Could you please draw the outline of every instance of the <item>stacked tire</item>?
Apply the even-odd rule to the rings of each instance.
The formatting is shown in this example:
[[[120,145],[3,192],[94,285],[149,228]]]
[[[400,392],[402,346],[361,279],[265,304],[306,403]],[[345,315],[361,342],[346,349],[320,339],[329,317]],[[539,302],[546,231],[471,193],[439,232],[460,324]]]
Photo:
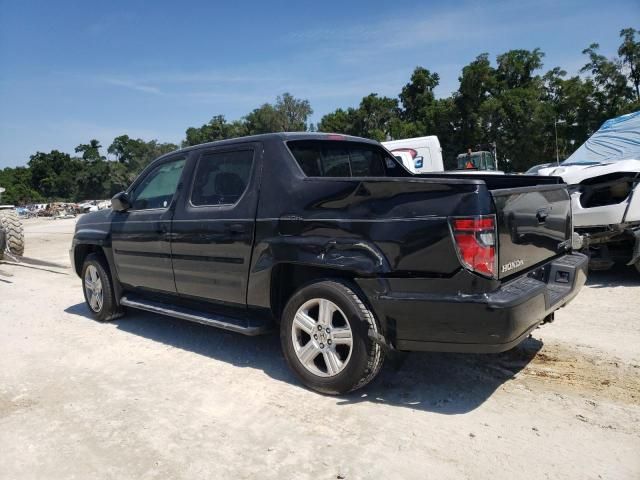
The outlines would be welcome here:
[[[16,209],[0,209],[0,228],[4,231],[6,243],[6,247],[10,253],[16,256],[23,256],[25,244],[24,237],[24,233],[22,224],[15,210]],[[0,251],[0,260],[4,257],[5,253],[4,251]]]

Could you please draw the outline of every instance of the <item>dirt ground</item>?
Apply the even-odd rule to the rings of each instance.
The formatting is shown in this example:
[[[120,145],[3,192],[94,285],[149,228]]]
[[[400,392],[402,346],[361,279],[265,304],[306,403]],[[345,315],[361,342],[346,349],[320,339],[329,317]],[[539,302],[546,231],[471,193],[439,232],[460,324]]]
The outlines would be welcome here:
[[[339,397],[322,396],[302,388],[286,367],[276,335],[249,338],[182,321],[135,311],[114,322],[103,324],[91,320],[83,300],[80,281],[69,267],[68,252],[75,220],[27,220],[27,257],[21,265],[0,264],[0,479],[47,478],[179,479],[183,478],[374,479],[475,478],[640,479],[640,275],[629,269],[591,275],[588,285],[572,304],[558,312],[554,323],[541,327],[521,347],[500,355],[410,354],[399,368],[386,365],[377,381],[355,394]]]

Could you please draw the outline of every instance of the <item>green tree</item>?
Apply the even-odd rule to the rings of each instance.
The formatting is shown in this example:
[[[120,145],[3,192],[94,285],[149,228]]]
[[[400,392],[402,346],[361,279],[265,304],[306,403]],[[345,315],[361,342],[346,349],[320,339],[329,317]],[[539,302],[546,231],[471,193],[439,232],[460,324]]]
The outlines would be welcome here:
[[[342,133],[370,138],[382,141],[392,137],[392,130],[399,130],[400,110],[398,100],[386,97],[380,97],[374,93],[363,98],[357,109],[350,108],[346,111],[339,109],[332,113],[323,116],[318,126],[319,131]]]
[[[608,118],[614,117],[626,112],[626,107],[633,98],[633,91],[629,85],[628,80],[622,70],[622,62],[618,57],[610,60],[598,53],[599,46],[597,43],[593,43],[586,49],[582,52],[589,57],[589,61],[581,70],[582,74],[589,72],[596,87],[594,94],[594,98],[597,103],[603,121]]]
[[[307,131],[307,119],[313,112],[309,101],[305,99],[297,99],[288,93],[283,93],[281,96],[277,97],[275,107],[278,117],[280,130],[286,132]]]
[[[118,162],[126,164],[130,162],[135,158],[141,142],[138,140],[131,139],[127,134],[115,138],[107,150],[108,154],[115,156]]]
[[[307,131],[307,119],[313,112],[308,100],[297,99],[287,92],[277,97],[275,104],[266,103],[255,109],[244,118],[244,124],[248,134],[254,134],[271,133],[285,131]]]
[[[490,118],[481,115],[483,104],[489,100],[496,91],[497,83],[496,70],[492,67],[487,53],[483,53],[468,65],[463,68],[459,81],[458,91],[454,93],[453,98],[458,115],[458,119],[454,118],[450,120],[455,124],[455,132],[450,133],[456,137],[449,139],[457,144],[458,154],[478,144],[492,142],[494,138],[489,138]]]
[[[159,143],[155,140],[147,141],[140,139],[133,139],[126,135],[122,135],[115,138],[108,148],[108,153],[116,157],[117,162],[125,166],[125,168],[117,168],[111,164],[110,170],[120,172],[119,175],[126,175],[129,181],[154,159],[164,154],[177,149],[177,145],[170,143]]]
[[[420,135],[436,135],[440,141],[443,155],[443,160],[449,164],[449,168],[454,168],[456,156],[463,151],[460,141],[460,136],[459,123],[460,125],[459,113],[453,97],[436,99],[428,110],[425,123],[429,126],[427,131],[420,132]]]
[[[376,94],[372,93],[362,99],[358,109],[356,125],[358,130],[357,135],[381,141],[391,138],[391,128],[399,117],[400,113],[398,100],[387,97],[380,97]]]
[[[247,135],[248,133],[243,123],[239,121],[231,122],[227,122],[224,115],[215,115],[208,123],[199,127],[191,127],[186,130],[186,138],[182,145],[187,146],[196,145],[204,143]]]
[[[110,193],[109,189],[110,179],[110,163],[102,160],[95,160],[97,161],[82,162],[79,170],[76,174],[76,184],[75,199],[79,201],[83,200],[98,199],[108,197]]]
[[[577,75],[566,79],[566,72],[557,67],[548,72],[543,76],[545,95],[544,102],[551,110],[549,122],[546,133],[550,141],[545,153],[549,159],[555,157],[555,128],[558,133],[558,147],[560,158],[565,158],[599,128],[601,120],[594,97],[596,89],[592,79],[583,79]]]
[[[104,157],[100,155],[99,151],[102,147],[97,139],[93,139],[87,144],[81,144],[76,147],[75,150],[76,153],[81,153],[84,160],[91,162],[95,161],[104,160]]]
[[[68,154],[55,150],[48,153],[38,152],[31,156],[28,164],[31,175],[31,185],[36,190],[47,200],[66,200],[75,199],[77,192],[76,176],[82,167],[82,162],[78,159],[73,158]]]
[[[331,113],[324,115],[317,126],[319,132],[335,133],[339,133],[353,135],[357,134],[355,125],[357,112],[352,107],[345,110],[339,108]]]
[[[548,157],[544,155],[549,139],[547,134],[549,124],[553,125],[553,116],[543,101],[545,92],[543,80],[537,73],[543,66],[542,60],[544,55],[538,48],[531,51],[518,49],[497,56],[497,66],[493,91],[480,108],[485,131],[484,138],[497,144],[500,166],[507,171],[522,171],[537,163],[541,163]]]
[[[640,100],[640,41],[635,41],[635,35],[639,32],[632,28],[626,28],[621,30],[620,37],[623,38],[623,42],[618,49],[618,54],[621,59],[623,64],[627,67],[629,72],[628,76],[634,87],[635,91],[636,100]]]
[[[543,67],[542,60],[545,54],[537,48],[532,51],[524,50],[520,49],[516,50],[511,50],[503,54],[497,56],[497,62],[496,77],[498,84],[503,90],[528,87],[532,82],[536,82],[540,79],[533,73]]]
[[[281,122],[278,112],[274,106],[268,103],[266,103],[255,109],[244,118],[245,124],[248,134],[252,135],[257,134],[271,133],[281,131]]]
[[[106,196],[111,197],[117,193],[126,190],[136,176],[138,172],[133,172],[128,169],[126,165],[118,162],[108,162],[109,169],[107,182],[104,185]]]
[[[6,168],[0,171],[0,186],[6,189],[0,199],[0,204],[12,204],[19,205],[28,203],[41,201],[43,199],[39,192],[33,188],[31,181],[31,172],[29,168],[23,167],[18,167],[14,168]]]
[[[403,114],[404,119],[411,122],[419,122],[424,119],[427,110],[433,103],[435,99],[434,90],[439,85],[439,75],[436,73],[432,73],[428,70],[422,67],[416,67],[413,72],[409,82],[403,87],[399,97],[404,109]]]

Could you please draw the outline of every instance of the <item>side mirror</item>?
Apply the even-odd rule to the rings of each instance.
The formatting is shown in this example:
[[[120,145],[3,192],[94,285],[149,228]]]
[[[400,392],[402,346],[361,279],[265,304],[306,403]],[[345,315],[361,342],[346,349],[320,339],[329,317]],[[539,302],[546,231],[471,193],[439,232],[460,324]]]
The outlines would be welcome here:
[[[128,210],[131,206],[128,195],[125,191],[118,193],[112,198],[111,203],[113,211],[122,212]]]

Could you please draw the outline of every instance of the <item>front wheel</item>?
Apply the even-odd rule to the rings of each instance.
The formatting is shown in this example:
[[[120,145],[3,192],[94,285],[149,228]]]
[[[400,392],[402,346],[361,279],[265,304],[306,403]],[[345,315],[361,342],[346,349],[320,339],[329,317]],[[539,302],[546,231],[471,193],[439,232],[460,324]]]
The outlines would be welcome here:
[[[83,265],[82,274],[83,289],[85,300],[90,311],[94,318],[99,321],[108,321],[122,316],[122,309],[117,306],[111,277],[107,263],[102,256],[95,254],[89,254],[86,258]]]
[[[333,394],[344,394],[362,387],[371,381],[378,373],[384,361],[384,355],[380,345],[369,338],[370,329],[377,334],[379,327],[373,314],[346,283],[335,281],[321,281],[302,288],[291,297],[284,310],[281,323],[281,340],[283,352],[289,365],[305,386],[322,393]]]

